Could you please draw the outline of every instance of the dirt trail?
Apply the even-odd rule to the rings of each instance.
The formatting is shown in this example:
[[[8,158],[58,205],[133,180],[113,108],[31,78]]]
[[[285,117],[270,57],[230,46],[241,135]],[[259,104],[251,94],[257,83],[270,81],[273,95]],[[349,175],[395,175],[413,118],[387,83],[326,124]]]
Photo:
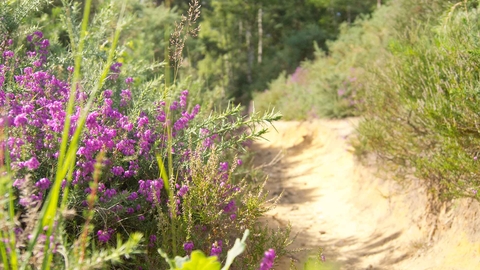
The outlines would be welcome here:
[[[318,120],[311,122],[279,122],[265,137],[269,140],[256,143],[253,149],[257,152],[255,160],[258,164],[273,163],[264,169],[269,178],[266,188],[272,196],[284,193],[276,207],[267,214],[270,227],[285,227],[290,222],[292,226],[292,234],[297,236],[290,249],[311,249],[294,253],[292,258],[281,258],[277,269],[288,269],[292,259],[304,262],[308,254],[317,252],[322,247],[327,260],[336,263],[340,269],[480,269],[480,224],[477,215],[480,211],[478,203],[467,200],[461,200],[443,205],[438,216],[427,215],[429,207],[425,190],[414,184],[410,184],[408,188],[399,186],[395,181],[380,179],[377,175],[374,166],[360,165],[355,159],[348,139],[354,131],[357,119],[344,120]]]

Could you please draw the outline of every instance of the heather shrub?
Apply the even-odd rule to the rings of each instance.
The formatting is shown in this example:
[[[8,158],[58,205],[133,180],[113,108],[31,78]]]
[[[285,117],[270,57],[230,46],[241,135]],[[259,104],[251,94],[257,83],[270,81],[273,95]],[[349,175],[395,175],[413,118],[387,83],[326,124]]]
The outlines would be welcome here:
[[[256,236],[247,243],[250,248],[237,261],[240,268],[258,267],[263,252],[271,247],[282,253],[289,233],[263,231],[257,220],[268,208],[266,196],[257,182],[253,182],[244,174],[235,174],[237,166],[242,166],[241,154],[245,144],[266,132],[266,125],[279,118],[276,113],[243,115],[241,107],[232,105],[221,111],[201,112],[202,104],[191,104],[189,90],[182,89],[183,83],[153,75],[161,64],[143,65],[121,53],[129,41],[120,37],[120,32],[136,21],[125,4],[118,6],[108,0],[99,4],[89,25],[90,0],[85,3],[83,20],[79,22],[80,6],[64,0],[65,15],[62,19],[69,35],[70,45],[65,48],[58,46],[53,49],[47,33],[38,30],[23,36],[20,31],[11,31],[22,27],[19,20],[17,28],[10,28],[10,21],[2,24],[0,51],[0,110],[2,134],[0,159],[2,170],[1,190],[2,239],[9,239],[0,244],[0,255],[5,269],[17,269],[17,262],[22,261],[22,269],[30,267],[46,269],[51,267],[88,269],[121,262],[124,267],[161,268],[166,265],[157,252],[157,247],[174,256],[186,256],[196,248],[223,261],[237,236],[249,228]],[[12,12],[21,12],[7,3],[1,3],[2,7],[12,8]],[[141,244],[142,234],[146,240]]]
[[[358,153],[375,152],[389,170],[396,170],[403,180],[406,173],[413,174],[424,180],[432,195],[444,198],[467,197],[477,198],[479,184],[477,180],[478,140],[478,131],[476,116],[478,81],[478,1],[403,1],[392,1],[378,9],[369,17],[364,17],[349,25],[344,25],[338,39],[330,43],[328,53],[318,53],[315,61],[305,62],[290,76],[283,75],[270,84],[269,90],[255,97],[255,107],[261,111],[274,107],[279,109],[287,119],[303,119],[314,116],[339,117],[358,115],[365,117],[359,128]]]
[[[400,172],[413,172],[423,179],[434,195],[445,198],[466,197],[477,198],[477,191],[479,187],[477,171],[478,141],[479,136],[476,117],[478,87],[478,38],[479,30],[477,1],[467,1],[455,4],[441,1],[431,1],[418,3],[413,7],[408,5],[410,1],[402,1],[403,12],[410,17],[400,17],[398,21],[405,31],[396,35],[395,40],[390,43],[388,55],[368,78],[370,83],[364,87],[364,108],[366,119],[360,124],[360,133],[369,150],[375,151],[382,158],[398,168]]]

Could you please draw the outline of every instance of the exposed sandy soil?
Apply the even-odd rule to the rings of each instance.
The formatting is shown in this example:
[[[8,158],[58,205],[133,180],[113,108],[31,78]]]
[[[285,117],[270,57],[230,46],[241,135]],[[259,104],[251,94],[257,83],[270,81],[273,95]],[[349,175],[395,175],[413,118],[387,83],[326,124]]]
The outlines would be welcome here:
[[[318,254],[319,248],[323,248],[327,262],[333,262],[341,269],[480,269],[480,221],[478,217],[480,210],[479,204],[470,200],[459,200],[441,205],[436,215],[431,215],[431,204],[427,201],[426,191],[418,184],[418,180],[412,180],[408,186],[402,186],[385,176],[380,177],[374,165],[362,165],[356,160],[349,142],[358,119],[344,120],[317,120],[310,122],[279,122],[275,124],[277,131],[273,129],[265,137],[269,141],[260,141],[254,145],[257,164],[271,163],[277,157],[278,161],[263,169],[269,177],[266,187],[272,197],[284,192],[276,207],[268,213],[267,221],[271,227],[285,227],[290,222],[292,229],[292,235],[297,235],[290,249],[310,249],[294,253],[288,257],[280,258],[275,269],[289,269],[290,260],[299,260],[296,264],[299,270],[309,254]]]

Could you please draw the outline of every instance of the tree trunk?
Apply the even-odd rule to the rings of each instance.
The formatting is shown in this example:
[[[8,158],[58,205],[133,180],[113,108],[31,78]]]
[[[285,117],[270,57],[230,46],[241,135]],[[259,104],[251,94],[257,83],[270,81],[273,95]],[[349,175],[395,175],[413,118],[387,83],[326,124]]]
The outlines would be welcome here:
[[[257,61],[258,63],[262,63],[263,45],[263,31],[262,20],[263,12],[261,7],[258,11],[258,54]]]
[[[381,6],[381,0],[377,0],[377,8],[380,8]]]
[[[349,26],[351,23],[351,9],[349,5],[347,7],[347,20]]]
[[[252,75],[254,56],[254,49],[252,45],[251,36],[252,38],[251,28],[251,24],[247,23],[246,28],[246,35],[247,55],[247,79],[248,83],[252,83]]]
[[[243,21],[240,20],[239,23],[239,39],[240,45],[243,41]]]

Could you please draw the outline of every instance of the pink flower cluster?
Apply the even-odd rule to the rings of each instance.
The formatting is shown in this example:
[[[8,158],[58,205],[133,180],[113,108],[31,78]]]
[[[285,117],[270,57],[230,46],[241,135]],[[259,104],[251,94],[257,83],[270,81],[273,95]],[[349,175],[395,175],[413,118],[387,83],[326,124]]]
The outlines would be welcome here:
[[[123,81],[118,80],[121,74],[121,63],[115,63],[110,67],[109,86],[116,82],[121,88],[104,89],[102,94],[97,97],[86,119],[85,128],[78,147],[76,163],[73,171],[71,183],[63,182],[63,187],[70,183],[79,201],[73,201],[72,206],[78,208],[86,207],[85,194],[92,192],[89,184],[92,180],[97,157],[101,151],[105,152],[105,157],[102,161],[103,173],[97,188],[98,203],[111,216],[102,228],[97,228],[97,241],[108,243],[119,225],[118,220],[142,221],[152,216],[156,210],[154,203],[165,203],[166,196],[162,197],[163,180],[158,178],[158,169],[155,157],[157,153],[165,153],[166,143],[165,125],[172,123],[174,141],[173,150],[177,164],[189,157],[188,140],[181,138],[201,109],[198,104],[188,111],[188,91],[183,91],[178,100],[171,103],[170,107],[172,118],[167,120],[166,101],[157,102],[154,111],[135,111],[133,107],[134,96],[134,78],[128,77]],[[0,49],[0,127],[6,134],[8,139],[0,142],[0,147],[10,154],[11,166],[15,173],[15,179],[25,179],[25,175],[31,175],[36,189],[31,198],[20,198],[20,205],[41,203],[52,184],[53,174],[59,153],[58,152],[67,115],[66,108],[70,93],[69,74],[56,74],[46,69],[50,42],[44,38],[40,31],[27,37],[28,45],[23,57],[13,54],[12,42],[3,42]],[[88,97],[88,90],[83,89],[75,93],[75,106],[69,129],[69,136],[74,135],[82,107]],[[182,185],[174,186],[176,199],[180,210],[180,200],[189,193],[188,179],[188,168],[178,166]],[[198,135],[206,149],[212,146],[216,137],[214,131],[204,130],[189,133]],[[218,206],[234,219],[237,208],[234,200]],[[219,167],[219,179],[227,179],[228,163],[222,163]],[[212,253],[221,252],[221,241],[212,248]],[[69,73],[73,71],[73,67],[67,67]],[[150,239],[152,245],[157,241]]]

